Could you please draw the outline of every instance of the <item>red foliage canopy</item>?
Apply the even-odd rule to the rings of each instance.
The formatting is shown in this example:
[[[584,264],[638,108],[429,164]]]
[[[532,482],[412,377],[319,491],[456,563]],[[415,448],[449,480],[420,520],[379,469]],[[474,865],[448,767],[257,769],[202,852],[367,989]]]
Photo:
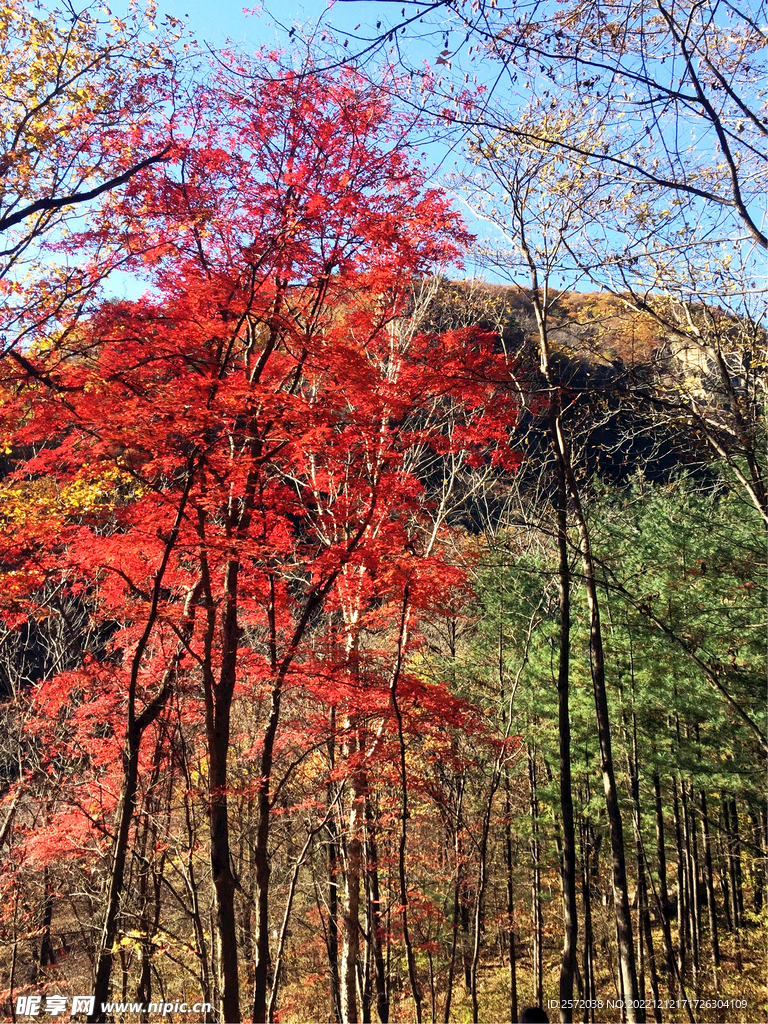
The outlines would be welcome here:
[[[221,73],[189,112],[189,137],[163,175],[133,179],[124,197],[116,198],[102,231],[121,234],[154,287],[140,302],[106,302],[60,347],[35,354],[43,373],[33,382],[5,364],[3,430],[19,457],[4,485],[7,506],[0,558],[13,572],[0,600],[3,618],[15,623],[46,608],[46,586],[53,581],[87,604],[98,628],[91,651],[79,651],[71,668],[41,682],[35,696],[36,733],[73,784],[85,774],[112,793],[101,809],[112,808],[124,723],[138,720],[170,686],[213,719],[237,691],[257,698],[276,686],[299,685],[327,704],[352,699],[349,677],[350,632],[367,626],[385,637],[406,602],[412,619],[463,583],[441,556],[430,499],[420,471],[425,454],[463,451],[475,460],[509,458],[508,429],[515,416],[491,337],[463,332],[434,337],[409,328],[415,282],[457,259],[468,237],[444,197],[428,188],[399,145],[402,128],[379,93],[346,71],[336,77],[288,73],[243,86],[233,73]],[[379,685],[353,694],[359,710],[386,715],[382,689],[392,656],[383,640],[377,658],[369,658],[368,679],[378,663]],[[340,613],[345,627],[335,633],[317,618],[322,610]],[[432,706],[438,695],[421,695],[421,706]]]

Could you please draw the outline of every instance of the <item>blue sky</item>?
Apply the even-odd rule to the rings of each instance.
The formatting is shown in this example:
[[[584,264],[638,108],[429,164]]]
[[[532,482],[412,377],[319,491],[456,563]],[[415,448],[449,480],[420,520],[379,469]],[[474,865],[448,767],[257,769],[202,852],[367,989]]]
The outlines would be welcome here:
[[[265,45],[283,47],[287,45],[286,33],[280,26],[290,27],[316,24],[320,18],[351,30],[358,24],[375,23],[379,15],[376,9],[389,8],[389,4],[379,4],[373,0],[353,4],[337,3],[331,11],[326,0],[279,0],[264,3],[254,0],[158,0],[158,6],[161,13],[183,18],[198,40],[220,48],[228,40],[247,49],[255,50]]]
[[[214,3],[203,0],[160,0],[159,11],[178,17],[183,17],[198,40],[207,42],[218,48],[228,40],[254,50],[262,45],[281,45],[284,38],[266,13],[258,16],[243,14],[244,7],[258,7],[258,0],[249,3],[242,0],[218,0]],[[325,8],[325,3],[312,3],[306,6],[315,11],[302,11],[301,6],[289,3],[275,7],[281,17],[290,25],[295,20],[303,21],[316,18]]]

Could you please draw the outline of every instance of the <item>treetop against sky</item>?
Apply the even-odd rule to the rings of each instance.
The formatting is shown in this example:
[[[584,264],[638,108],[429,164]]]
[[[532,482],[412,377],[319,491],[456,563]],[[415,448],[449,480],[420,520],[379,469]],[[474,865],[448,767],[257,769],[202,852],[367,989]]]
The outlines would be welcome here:
[[[466,258],[464,273],[516,281],[524,263],[506,233],[508,189],[497,173],[502,158],[515,160],[519,152],[553,155],[549,186],[537,182],[537,201],[550,226],[569,218],[562,200],[580,203],[578,245],[562,246],[551,282],[575,289],[671,288],[691,300],[760,293],[766,280],[758,252],[765,248],[766,147],[764,2],[750,2],[736,7],[717,0],[696,6],[674,2],[649,9],[624,3],[570,4],[493,2],[348,0],[245,6],[238,0],[223,0],[213,13],[199,0],[161,0],[155,21],[160,27],[167,17],[179,18],[198,42],[191,49],[206,58],[227,45],[248,52],[279,52],[284,63],[296,67],[307,59],[327,68],[350,62],[395,96],[397,104],[412,114],[407,142],[429,170],[432,181],[450,192],[479,243]]]

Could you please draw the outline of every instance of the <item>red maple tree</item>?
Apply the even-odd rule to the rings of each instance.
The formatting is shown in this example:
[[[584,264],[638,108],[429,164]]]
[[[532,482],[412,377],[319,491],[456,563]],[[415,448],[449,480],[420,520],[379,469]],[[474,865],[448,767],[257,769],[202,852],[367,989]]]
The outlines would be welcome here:
[[[409,315],[415,281],[456,260],[468,237],[446,201],[407,160],[400,143],[404,127],[377,91],[348,71],[335,75],[238,66],[220,72],[189,107],[190,134],[163,175],[135,179],[114,203],[102,230],[121,234],[154,286],[140,302],[107,302],[80,325],[66,347],[35,353],[41,372],[34,381],[5,364],[3,429],[19,458],[3,485],[9,504],[0,558],[15,569],[0,610],[9,623],[58,612],[45,596],[52,588],[86,604],[97,628],[90,649],[73,650],[69,669],[47,676],[35,689],[33,731],[59,776],[56,814],[68,816],[68,850],[48,844],[53,829],[29,837],[28,857],[84,854],[94,819],[112,836],[103,929],[96,967],[94,1020],[108,991],[125,871],[143,769],[167,754],[158,726],[179,694],[205,749],[222,1020],[241,1019],[228,803],[232,711],[235,695],[253,695],[261,735],[251,753],[256,805],[256,952],[253,1021],[268,1019],[270,851],[274,759],[285,689],[298,686],[344,714],[358,793],[365,765],[352,757],[365,734],[402,745],[404,705],[419,719],[419,703],[450,705],[447,690],[426,688],[403,668],[421,608],[433,607],[448,580],[435,515],[421,471],[424,452],[471,451],[475,460],[506,451],[513,410],[506,399],[488,403],[507,374],[490,337],[464,332],[440,336],[401,329]],[[375,619],[386,649],[368,652],[363,674],[356,637]]]

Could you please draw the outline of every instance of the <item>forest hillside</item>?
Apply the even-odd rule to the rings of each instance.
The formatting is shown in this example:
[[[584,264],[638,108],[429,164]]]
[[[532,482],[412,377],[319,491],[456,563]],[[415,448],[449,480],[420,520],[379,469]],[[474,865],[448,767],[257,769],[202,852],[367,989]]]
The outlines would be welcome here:
[[[260,886],[267,885],[268,1013],[273,1020],[325,1020],[358,998],[362,1019],[409,1019],[415,991],[426,1019],[515,1020],[522,1005],[557,998],[562,959],[564,894],[572,887],[573,971],[584,1020],[612,1020],[625,994],[613,907],[617,855],[621,855],[639,991],[650,1001],[648,1019],[688,1020],[681,998],[701,1000],[697,1020],[757,1019],[762,996],[766,829],[763,758],[765,577],[760,518],[728,466],[749,464],[731,422],[730,388],[749,415],[756,443],[763,423],[753,396],[754,350],[737,347],[749,327],[701,310],[730,347],[683,354],[652,320],[611,296],[562,292],[548,305],[549,367],[543,371],[530,292],[473,282],[436,279],[412,287],[408,311],[386,329],[412,363],[390,414],[387,483],[376,545],[338,569],[310,569],[336,534],[346,551],[363,510],[332,481],[338,465],[360,472],[346,443],[330,460],[328,433],[344,438],[343,407],[356,412],[355,438],[370,430],[359,406],[347,405],[358,371],[345,352],[343,365],[321,364],[322,418],[304,398],[300,453],[313,513],[292,511],[287,468],[258,485],[282,490],[250,543],[229,720],[226,826],[239,983],[244,1000],[253,992]],[[176,410],[163,426],[164,375],[144,379],[145,359],[128,364],[124,336],[157,335],[169,312],[108,304],[55,372],[79,385],[86,403],[106,373],[123,388],[117,406],[98,400],[99,435],[40,394],[32,417],[28,391],[8,382],[22,415],[2,463],[7,577],[1,670],[6,864],[2,956],[12,998],[26,991],[86,992],[99,946],[99,909],[107,886],[125,756],[119,727],[135,688],[138,768],[114,930],[110,997],[129,1003],[217,1002],[216,885],[208,857],[215,723],[195,677],[215,655],[195,646],[195,601],[204,625],[207,583],[195,584],[180,523],[188,501],[220,520],[221,502],[168,470],[166,450],[188,461],[191,443],[178,440],[180,365],[167,378]],[[549,434],[553,385],[579,514],[566,497]],[[150,626],[158,631],[148,669],[122,683],[128,653]],[[265,811],[258,785],[276,699],[282,702],[271,757],[272,794]],[[599,602],[605,705],[596,707],[592,600]],[[169,553],[166,580],[139,582],[148,546]],[[605,757],[598,715],[607,715],[615,806],[605,810]],[[299,609],[305,635],[289,640],[277,619]],[[464,399],[444,394],[446,377],[466,378]],[[159,418],[151,446],[145,438],[146,400]],[[563,661],[569,683],[567,748],[563,715]],[[621,826],[621,847],[612,851],[611,813]],[[211,560],[226,558],[226,546],[211,537]],[[285,441],[300,427],[286,406]],[[259,821],[270,820],[266,849],[260,847]],[[271,673],[283,671],[283,691],[276,697]],[[732,375],[718,380],[718,352]]]
[[[129,0],[124,4],[20,0],[0,6],[0,991],[0,1019],[125,1024],[584,1022],[627,1024],[765,1021],[768,858],[765,607],[768,512],[765,277],[768,111],[765,0],[515,3],[505,0],[360,0],[244,11],[230,29],[244,44],[210,42],[232,15],[228,4],[173,12],[173,0]]]

